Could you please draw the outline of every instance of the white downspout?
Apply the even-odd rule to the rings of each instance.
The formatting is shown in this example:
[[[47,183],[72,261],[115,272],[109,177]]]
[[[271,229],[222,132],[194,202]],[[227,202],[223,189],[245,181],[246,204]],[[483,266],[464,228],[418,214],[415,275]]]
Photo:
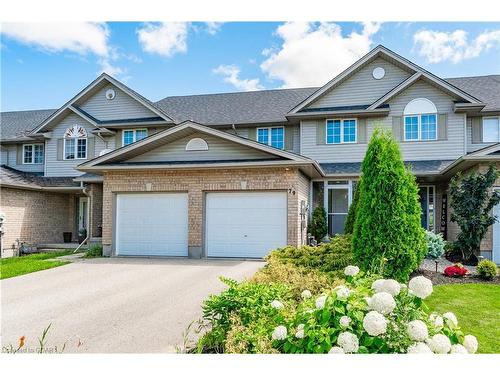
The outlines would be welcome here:
[[[88,226],[86,238],[82,241],[74,251],[73,253],[75,253],[88,241],[91,236],[90,213],[91,201],[91,197],[88,191],[88,187],[86,186],[85,186],[82,191],[86,196],[88,199],[87,210],[86,214],[87,218],[87,226]],[[83,187],[83,181],[81,184],[82,184]]]

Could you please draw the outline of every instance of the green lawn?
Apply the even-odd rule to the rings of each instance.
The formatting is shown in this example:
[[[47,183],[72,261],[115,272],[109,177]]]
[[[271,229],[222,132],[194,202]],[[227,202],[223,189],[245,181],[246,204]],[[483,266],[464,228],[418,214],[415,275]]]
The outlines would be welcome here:
[[[38,271],[55,267],[67,264],[70,262],[57,260],[49,261],[45,260],[73,253],[69,250],[64,251],[49,253],[42,253],[16,257],[0,259],[0,279],[4,279],[13,277]]]
[[[430,309],[439,313],[444,313],[448,311],[455,313],[464,334],[471,334],[476,336],[479,342],[479,353],[500,353],[500,285],[490,284],[451,284],[446,285],[435,286],[433,294],[424,301]]]

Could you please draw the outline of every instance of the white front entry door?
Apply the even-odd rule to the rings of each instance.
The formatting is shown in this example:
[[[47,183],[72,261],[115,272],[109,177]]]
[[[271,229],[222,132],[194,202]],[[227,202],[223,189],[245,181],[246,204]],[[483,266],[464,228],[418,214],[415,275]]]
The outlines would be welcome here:
[[[144,256],[188,256],[188,198],[186,193],[129,193],[116,195],[116,216],[115,231],[116,255]]]
[[[492,255],[492,259],[495,263],[500,264],[500,222],[498,221],[497,222],[493,224],[493,242]],[[500,220],[500,203],[493,208],[493,214],[497,216],[498,220],[499,220]]]
[[[287,194],[283,192],[230,192],[226,193],[206,193],[206,256],[211,257],[225,257],[262,258],[275,248],[285,246],[287,242]]]

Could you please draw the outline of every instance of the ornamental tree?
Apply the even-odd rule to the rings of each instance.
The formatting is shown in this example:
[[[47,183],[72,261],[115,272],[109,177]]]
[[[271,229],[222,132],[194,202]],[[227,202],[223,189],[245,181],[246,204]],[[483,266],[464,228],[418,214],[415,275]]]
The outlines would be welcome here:
[[[327,215],[325,210],[323,206],[318,206],[313,210],[311,222],[309,226],[309,231],[314,237],[318,243],[325,237],[328,231],[327,224]]]
[[[377,128],[371,138],[362,166],[362,183],[359,187],[359,200],[357,204],[353,235],[353,245],[354,257],[358,265],[366,271],[376,272],[388,277],[403,281],[407,280],[412,271],[416,270],[423,259],[427,250],[424,231],[421,227],[421,210],[418,193],[418,188],[414,175],[404,165],[398,145],[389,133]]]
[[[451,217],[451,221],[458,224],[460,231],[454,244],[454,248],[461,252],[462,259],[467,262],[473,262],[475,255],[480,249],[480,244],[486,233],[489,226],[495,223],[498,218],[492,214],[492,208],[500,202],[500,193],[491,189],[499,175],[499,173],[494,166],[490,166],[486,173],[472,173],[466,176],[462,176],[459,172],[451,181],[449,190],[450,198],[450,205],[452,209]]]

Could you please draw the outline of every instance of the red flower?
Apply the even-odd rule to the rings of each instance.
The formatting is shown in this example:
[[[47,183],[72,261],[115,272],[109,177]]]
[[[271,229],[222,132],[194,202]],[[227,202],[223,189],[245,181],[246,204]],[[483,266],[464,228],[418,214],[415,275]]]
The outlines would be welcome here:
[[[444,274],[449,277],[461,277],[465,276],[468,272],[468,270],[460,264],[458,263],[451,266],[446,267],[444,271]]]

